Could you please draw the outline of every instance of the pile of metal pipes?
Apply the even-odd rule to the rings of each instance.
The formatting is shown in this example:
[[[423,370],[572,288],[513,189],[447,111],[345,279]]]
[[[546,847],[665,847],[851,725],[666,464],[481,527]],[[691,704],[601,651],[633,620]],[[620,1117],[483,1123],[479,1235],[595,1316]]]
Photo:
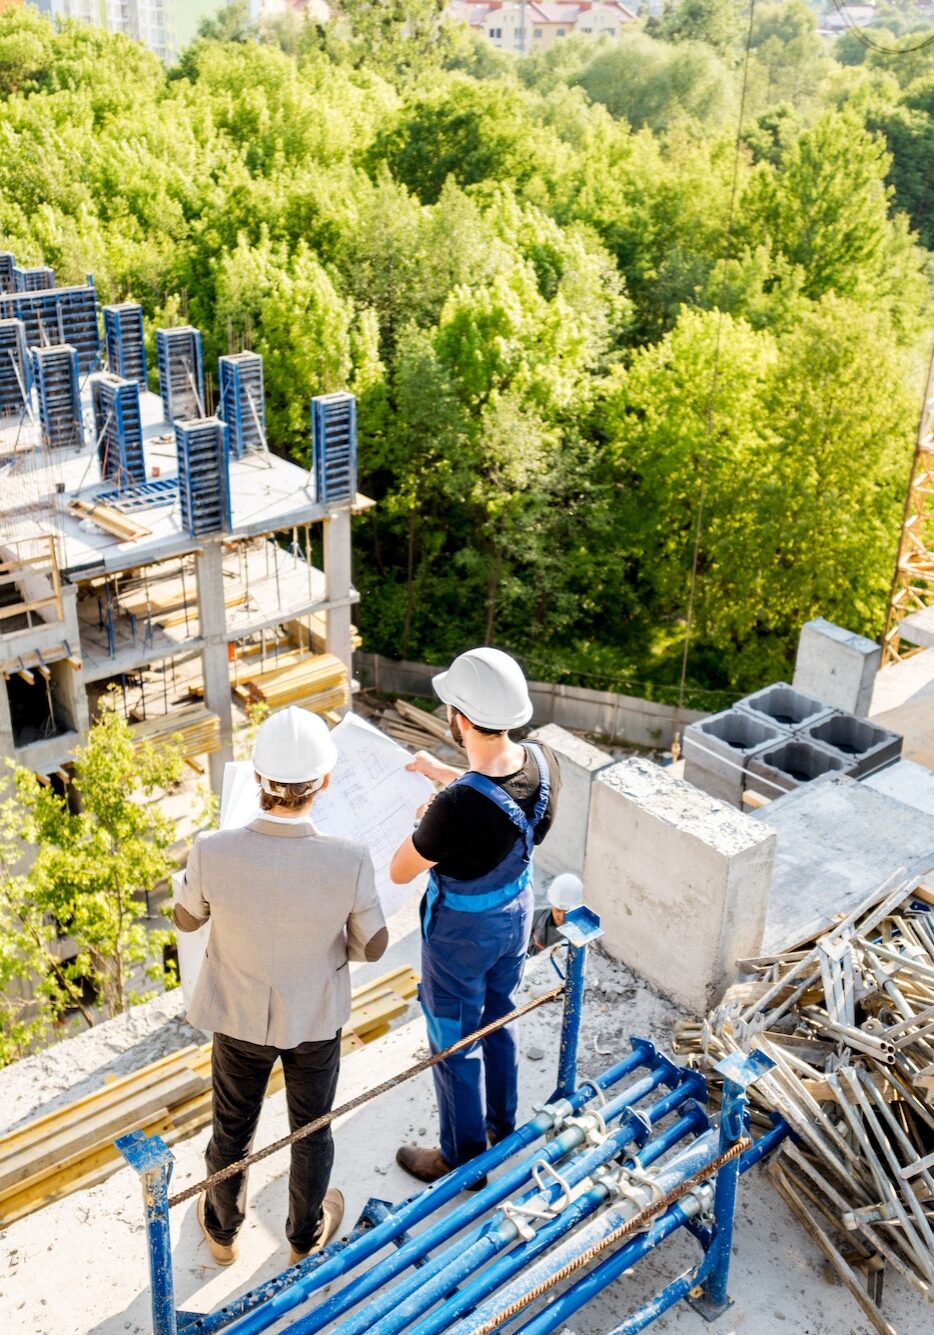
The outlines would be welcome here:
[[[776,1064],[750,1091],[753,1124],[776,1111],[788,1121],[793,1135],[767,1170],[769,1178],[878,1332],[895,1335],[880,1308],[884,1273],[889,1268],[934,1302],[934,892],[930,885],[934,858],[886,883],[823,936],[782,953],[739,961],[745,979],[729,989],[718,1007],[704,1021],[676,1023],[674,1050],[709,1078],[712,1099],[717,1091],[716,1064],[732,1054],[761,1050]]]

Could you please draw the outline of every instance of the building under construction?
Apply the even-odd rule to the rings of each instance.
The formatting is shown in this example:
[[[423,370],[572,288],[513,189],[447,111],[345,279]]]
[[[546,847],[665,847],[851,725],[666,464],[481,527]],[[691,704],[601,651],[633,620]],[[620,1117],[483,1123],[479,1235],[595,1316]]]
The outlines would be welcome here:
[[[262,357],[248,350],[219,358],[215,376],[205,372],[200,331],[187,325],[155,331],[159,394],[151,392],[141,306],[129,302],[99,307],[91,276],[83,286],[57,287],[51,268],[19,266],[11,253],[0,255],[0,751],[55,784],[68,782],[68,765],[104,691],[115,686],[121,707],[140,735],[159,740],[178,734],[185,756],[196,769],[209,767],[212,786],[218,792],[225,762],[232,758],[233,702],[297,703],[326,714],[349,702],[352,646],[351,513],[369,503],[356,495],[356,413],[352,394],[326,394],[312,399],[308,469],[272,454],[266,436]]]

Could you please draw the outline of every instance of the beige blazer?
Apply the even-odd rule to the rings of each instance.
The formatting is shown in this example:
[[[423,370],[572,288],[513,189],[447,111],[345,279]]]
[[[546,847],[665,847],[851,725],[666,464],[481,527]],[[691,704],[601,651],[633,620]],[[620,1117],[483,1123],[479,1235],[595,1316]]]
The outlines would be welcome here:
[[[364,960],[364,946],[385,924],[376,889],[370,852],[362,845],[318,833],[310,822],[278,823],[258,817],[245,827],[199,835],[192,846],[179,904],[200,923],[212,919],[211,937],[187,1017],[194,1026],[253,1043],[288,1049],[306,1041],[331,1039],[350,1017],[351,995],[348,960]]]

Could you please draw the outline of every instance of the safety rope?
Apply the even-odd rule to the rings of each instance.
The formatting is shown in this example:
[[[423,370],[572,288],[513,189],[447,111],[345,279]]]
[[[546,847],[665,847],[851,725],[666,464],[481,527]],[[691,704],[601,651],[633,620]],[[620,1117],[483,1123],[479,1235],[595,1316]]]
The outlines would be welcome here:
[[[743,1137],[727,1150],[658,1200],[646,1206],[580,1255],[573,1259],[494,1316],[470,1331],[470,1335],[490,1335],[503,1324],[511,1320],[524,1308],[542,1296],[604,1251],[632,1233],[640,1231],[655,1215],[668,1208],[706,1180],[709,1176],[750,1148],[753,1141],[748,1137]]]
[[[356,1110],[376,1097],[392,1089],[505,1026],[514,1020],[563,994],[564,986],[560,985],[529,1001],[443,1050],[407,1069],[399,1074],[265,1147],[219,1170],[203,1180],[171,1197],[168,1202],[170,1208],[185,1202],[206,1189],[239,1173],[252,1164],[324,1128],[337,1118]]]

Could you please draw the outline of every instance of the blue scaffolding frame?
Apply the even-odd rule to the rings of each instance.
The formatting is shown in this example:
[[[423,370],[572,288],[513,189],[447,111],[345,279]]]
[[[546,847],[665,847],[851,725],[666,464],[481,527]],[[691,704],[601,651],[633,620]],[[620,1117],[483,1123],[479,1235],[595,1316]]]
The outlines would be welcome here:
[[[15,319],[0,320],[0,415],[21,414],[27,405],[29,392],[32,382],[32,370],[26,342],[25,329],[23,322]]]
[[[78,354],[70,345],[32,348],[33,372],[38,394],[40,420],[45,443],[51,448],[80,448],[83,443],[83,419],[80,399]]]
[[[156,331],[157,357],[162,401],[166,419],[172,422],[180,420],[194,421],[205,418],[205,398],[201,332],[192,326],[179,326]]]
[[[115,479],[119,489],[145,483],[146,475],[139,396],[139,384],[134,380],[125,379],[106,373],[94,378],[91,383],[95,435],[102,479]]]
[[[68,344],[76,350],[80,374],[96,369],[100,362],[100,333],[98,323],[96,291],[90,280],[87,285],[25,292],[19,291],[0,295],[0,319],[17,318],[24,323],[27,345],[30,349]]]
[[[228,443],[231,453],[238,459],[248,452],[266,452],[266,432],[263,363],[262,356],[245,350],[239,354],[225,355],[218,359],[219,381],[219,403],[218,414],[228,427]]]

